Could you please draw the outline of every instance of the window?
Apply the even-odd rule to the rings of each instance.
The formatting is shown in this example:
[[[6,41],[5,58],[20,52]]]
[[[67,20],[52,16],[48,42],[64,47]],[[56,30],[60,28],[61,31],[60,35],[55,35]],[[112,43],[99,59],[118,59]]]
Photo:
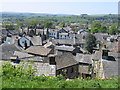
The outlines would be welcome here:
[[[61,74],[60,70],[59,72],[58,70],[58,75]]]
[[[71,71],[72,74],[74,72],[74,68],[72,66],[70,71]]]
[[[8,40],[8,44],[11,44],[11,40]]]
[[[21,42],[24,43],[24,41]]]

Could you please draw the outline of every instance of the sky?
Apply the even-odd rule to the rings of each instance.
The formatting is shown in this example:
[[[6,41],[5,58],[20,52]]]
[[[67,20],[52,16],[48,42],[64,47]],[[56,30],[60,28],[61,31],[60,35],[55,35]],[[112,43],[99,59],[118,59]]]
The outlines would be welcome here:
[[[24,12],[41,13],[58,14],[75,14],[73,15],[88,14],[90,15],[95,14],[117,14],[118,12],[118,1],[120,0],[98,0],[100,1],[96,0],[2,0],[2,2],[0,3],[2,6],[0,10],[1,12],[5,11],[3,12]]]

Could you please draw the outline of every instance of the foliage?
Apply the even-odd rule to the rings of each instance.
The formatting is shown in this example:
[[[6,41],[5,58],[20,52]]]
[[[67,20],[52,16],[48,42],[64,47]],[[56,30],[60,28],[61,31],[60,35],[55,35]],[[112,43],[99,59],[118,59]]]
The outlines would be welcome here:
[[[65,27],[65,22],[62,22],[60,23],[59,24],[60,27]]]
[[[76,32],[81,29],[92,29],[88,31],[92,31],[90,32],[95,33],[101,32],[104,33],[108,32],[109,34],[109,32],[114,34],[113,30],[111,29],[108,31],[109,26],[113,25],[118,26],[118,19],[116,14],[104,15],[85,15],[87,16],[79,15],[57,15],[43,14],[27,13],[7,13],[3,12],[2,15],[2,21],[5,21],[2,26],[4,27],[8,27],[5,29],[19,29],[21,27],[22,30],[24,29],[22,27],[25,26],[25,27],[28,26],[28,28],[31,28],[35,30],[35,35],[36,33],[36,28],[42,29],[45,28],[50,28],[54,29],[56,25],[57,26],[58,25],[62,27],[69,25],[73,28],[71,29]],[[71,22],[72,23],[78,23],[81,25],[73,26],[71,26]],[[8,23],[7,22],[13,23],[11,25],[5,24],[4,23]],[[17,23],[19,25],[15,26],[17,25],[13,25]],[[91,24],[92,22],[92,26],[91,28]],[[118,33],[120,32],[119,30]],[[23,24],[24,22],[24,26]],[[107,30],[106,28],[107,26]],[[117,33],[116,31],[115,33]],[[29,33],[29,30],[28,31]]]
[[[90,34],[88,34],[87,36],[86,34],[85,41],[85,47],[88,52],[92,53],[92,51],[94,48],[95,46],[96,48],[96,39],[94,35]]]
[[[65,80],[63,76],[61,75],[60,75],[56,77],[42,75],[40,76],[34,76],[34,71],[30,65],[27,69],[23,68],[23,64],[22,66],[14,66],[9,63],[5,63],[7,64],[3,64],[3,76],[2,74],[3,79],[2,84],[3,82],[2,87],[5,88],[118,88],[118,78],[106,79],[108,80],[104,79],[96,79],[98,78],[94,79],[87,78],[85,79],[79,78],[72,80]]]
[[[97,21],[92,23],[92,28],[91,32],[94,33],[98,33],[100,28],[101,28],[101,23]]]
[[[21,29],[24,25],[24,23],[22,22],[18,22],[17,24]]]
[[[120,32],[118,30],[114,25],[112,25],[109,30],[108,33],[112,35],[114,35]]]
[[[104,33],[108,32],[107,31],[107,27],[105,25],[101,25],[100,30],[99,28],[99,32]]]
[[[15,26],[10,22],[6,22],[4,23],[3,23],[2,27],[6,28],[6,30],[14,30],[15,28]]]
[[[52,28],[53,27],[53,23],[49,21],[47,21],[44,23],[44,27],[47,28]]]
[[[33,20],[29,22],[28,25],[29,27],[34,29],[35,28],[36,28],[38,22],[35,20]]]

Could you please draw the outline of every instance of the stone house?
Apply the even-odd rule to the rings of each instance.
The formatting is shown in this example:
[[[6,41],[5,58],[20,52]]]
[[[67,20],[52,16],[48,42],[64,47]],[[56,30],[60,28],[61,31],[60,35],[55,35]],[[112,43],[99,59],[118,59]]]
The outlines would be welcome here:
[[[57,39],[72,39],[76,36],[71,34],[73,33],[69,33],[69,31],[62,28],[63,29],[57,30],[59,29],[50,29],[49,32],[49,36],[54,38]]]
[[[52,52],[52,50],[48,48],[44,48],[43,46],[32,46],[23,51],[15,51],[14,54],[10,59],[15,63],[20,64],[25,61],[27,60],[28,61],[23,64],[26,65],[32,65],[34,69],[35,67],[36,71],[35,75],[36,75],[38,76],[43,74],[47,76],[56,76],[56,69],[55,56]],[[33,63],[30,63],[31,60]]]
[[[75,46],[79,46],[83,48],[85,43],[85,35],[79,34],[73,34],[71,33],[67,35],[69,36],[65,38],[65,36],[63,40],[63,38],[61,39],[54,39],[50,40],[53,41],[51,42],[57,45],[62,45]]]
[[[65,52],[61,55],[56,56],[56,65],[57,67],[56,66],[57,70],[56,74],[58,75],[61,74],[67,78],[72,79],[80,77],[86,78],[87,77],[91,77],[92,67],[91,68],[92,64],[91,61],[91,57],[90,55],[86,55],[80,54],[78,53],[76,56],[69,52]]]
[[[31,41],[27,38],[25,37],[21,37],[18,41],[18,45],[21,46],[21,47],[26,49],[27,48],[31,46],[32,45]]]
[[[61,53],[62,54],[66,52],[69,52],[73,54],[74,55],[76,55],[76,53],[81,53],[83,52],[79,49],[81,48],[70,46],[61,45],[59,46],[55,46],[56,54],[59,55]]]
[[[58,37],[58,29],[49,29],[49,37],[52,37],[57,39]]]
[[[20,39],[22,37],[18,35],[9,35],[8,37],[7,35],[5,42],[3,43],[10,44],[14,44],[18,43],[18,39]]]
[[[109,37],[111,36],[106,33],[105,34],[101,33],[95,33],[94,36],[96,37],[97,41],[102,41],[100,42],[105,43],[106,42],[108,37]]]
[[[42,37],[41,38],[38,34],[38,36],[25,36],[21,37],[18,41],[18,45],[22,47],[23,48],[27,47],[25,48],[27,48],[31,46],[39,46],[43,44]],[[26,46],[25,47],[25,45],[26,45]]]
[[[105,52],[101,52],[99,51],[95,52],[95,55],[94,53],[92,60],[93,58],[92,64],[93,62],[92,66],[93,64],[93,73],[94,77],[106,78],[118,76],[118,63],[120,59],[119,54],[120,53],[108,52],[108,49],[106,53],[106,50]]]
[[[20,49],[16,44],[10,44],[2,43],[4,44],[0,45],[0,47],[1,51],[0,49],[1,55],[1,60],[6,60],[4,61],[10,60],[10,57],[13,56],[14,56],[14,51],[21,51],[21,47]]]
[[[42,57],[45,61],[46,59],[51,63],[55,64],[55,56],[54,51],[50,48],[45,48],[42,46],[32,46],[30,47],[25,50],[28,54],[32,54],[33,55]]]
[[[26,36],[26,38],[28,38],[31,42],[31,43],[33,46],[42,45],[43,43],[42,37],[38,35],[35,35],[31,37],[30,36]]]

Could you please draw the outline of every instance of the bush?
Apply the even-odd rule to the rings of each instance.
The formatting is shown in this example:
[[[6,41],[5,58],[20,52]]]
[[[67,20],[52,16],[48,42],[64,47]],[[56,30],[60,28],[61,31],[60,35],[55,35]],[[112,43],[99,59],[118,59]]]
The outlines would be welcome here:
[[[28,66],[28,68],[24,69],[23,66],[18,66],[16,67],[10,64],[11,63],[7,63],[3,65],[3,73],[2,75],[3,79],[2,77],[3,82],[2,87],[5,88],[116,88],[120,87],[118,84],[118,78],[112,78],[105,80],[107,79],[92,79],[88,78],[84,79],[79,78],[72,80],[70,80],[66,81],[64,77],[61,75],[56,76],[58,77],[46,76],[44,74],[40,76],[34,76],[34,71],[31,66]]]

